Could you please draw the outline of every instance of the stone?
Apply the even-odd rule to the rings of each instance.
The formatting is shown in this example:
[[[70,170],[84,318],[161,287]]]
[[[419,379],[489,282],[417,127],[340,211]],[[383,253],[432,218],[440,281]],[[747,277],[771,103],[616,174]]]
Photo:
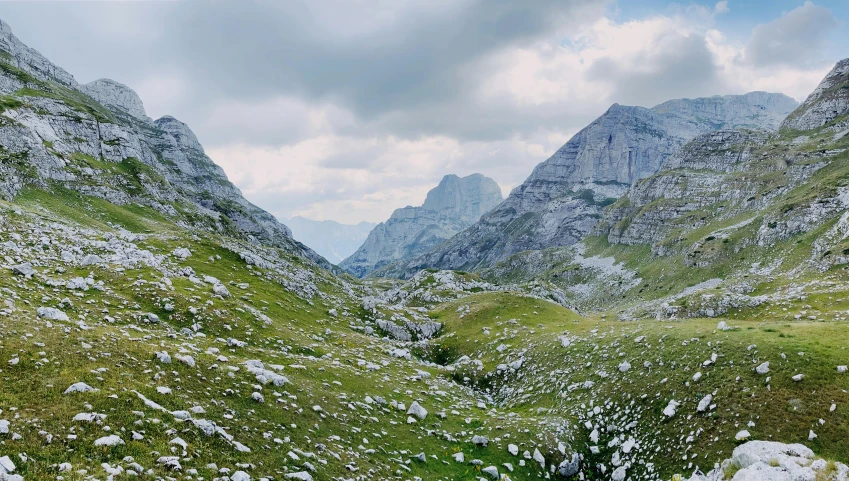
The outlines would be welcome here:
[[[500,478],[499,473],[497,467],[493,466],[489,466],[482,469],[481,470],[482,473],[487,475],[491,478],[495,480],[499,480]]]
[[[428,412],[426,409],[419,405],[417,401],[413,401],[408,410],[406,414],[414,416],[420,420],[424,420],[427,416]]]
[[[14,462],[7,455],[3,455],[5,456],[0,457],[0,471],[6,474],[13,473],[16,469]]]
[[[35,274],[35,270],[30,262],[25,262],[12,267],[12,273],[23,276],[27,278],[31,278]]]
[[[218,283],[213,286],[213,293],[220,296],[225,297],[230,297],[230,293],[226,286],[222,284]]]
[[[90,254],[85,256],[80,263],[80,266],[84,267],[103,263],[103,259],[99,256],[95,254]]]
[[[230,480],[233,481],[250,481],[251,479],[250,475],[244,471],[239,470],[235,472],[230,476]]]
[[[763,375],[769,373],[769,362],[764,362],[756,367],[756,369],[755,369],[758,374]]]
[[[713,398],[712,394],[708,394],[702,398],[699,402],[697,408],[697,412],[705,412],[710,406],[713,399]]]
[[[94,445],[97,446],[104,446],[111,447],[124,444],[124,442],[119,436],[115,435],[108,435],[95,440]]]
[[[289,473],[284,475],[284,478],[288,479],[292,479],[298,481],[313,481],[313,478],[311,474],[305,471],[301,471],[299,472]]]
[[[567,458],[558,465],[557,470],[558,474],[563,477],[567,478],[575,475],[579,472],[580,466],[580,455],[577,453],[573,453],[571,458]]]
[[[48,307],[39,307],[37,310],[38,317],[49,320],[65,321],[69,320],[68,315],[62,311],[56,308]]]
[[[681,404],[675,400],[670,400],[665,408],[664,407],[663,413],[665,416],[670,418],[674,416],[678,407]]]
[[[92,392],[96,392],[100,389],[94,388],[83,382],[78,382],[73,384],[66,389],[63,394],[79,393]]]
[[[611,474],[611,481],[624,481],[628,472],[624,466],[618,466]]]

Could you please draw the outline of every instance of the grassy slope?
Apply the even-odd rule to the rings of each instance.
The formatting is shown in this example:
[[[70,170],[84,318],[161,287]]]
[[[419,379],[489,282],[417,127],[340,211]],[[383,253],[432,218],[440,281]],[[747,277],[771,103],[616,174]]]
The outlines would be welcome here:
[[[830,297],[801,299],[770,311],[741,313],[727,321],[738,329],[730,331],[716,331],[718,319],[692,319],[684,321],[662,321],[612,322],[596,316],[583,318],[557,306],[530,299],[499,294],[480,294],[439,307],[433,315],[448,325],[440,343],[449,359],[464,355],[483,361],[484,370],[470,377],[477,385],[495,390],[497,399],[516,413],[535,413],[548,408],[552,417],[565,420],[571,428],[568,437],[580,451],[589,445],[589,430],[583,426],[589,406],[609,403],[608,412],[622,412],[627,408],[640,423],[633,432],[646,451],[662,450],[651,457],[662,480],[676,473],[689,473],[696,465],[706,470],[731,455],[737,431],[748,429],[754,438],[806,443],[821,456],[843,460],[849,459],[849,443],[844,435],[849,419],[849,405],[845,404],[849,376],[837,374],[836,366],[849,362],[844,339],[847,323],[843,317],[835,321],[832,313],[823,320],[793,320],[793,313],[846,312],[845,293],[836,293]],[[521,371],[503,376],[494,373],[498,364],[517,359],[519,350],[526,350]],[[696,405],[705,394],[713,392],[717,408],[708,414],[696,413]],[[661,412],[671,398],[683,403],[675,417],[667,421]],[[763,361],[771,362],[770,382],[754,372],[754,366]],[[591,462],[609,463],[612,451],[603,447],[600,455],[591,457]],[[595,381],[595,387],[568,392],[567,386],[589,380]],[[574,345],[564,349],[557,336],[567,333]],[[620,373],[617,367],[625,359],[633,366],[627,373]],[[457,307],[468,304],[470,311],[460,320]],[[718,354],[716,365],[701,365],[714,353]],[[799,372],[805,375],[803,382],[793,382],[790,378]],[[699,383],[691,382],[696,371],[704,373]],[[808,442],[808,430],[814,430],[819,438]],[[697,432],[697,441],[687,444],[686,437]],[[501,343],[511,347],[503,352],[495,350]],[[518,319],[518,326],[507,323],[508,319]],[[832,402],[838,405],[834,412],[828,411]],[[643,366],[644,360],[653,363],[649,369]],[[641,343],[634,340],[645,335]]]
[[[338,281],[313,269],[328,298],[301,299],[273,280],[275,274],[249,267],[215,237],[196,238],[146,210],[114,206],[86,196],[55,196],[43,191],[27,191],[14,206],[2,205],[6,219],[0,237],[5,241],[14,230],[25,234],[32,215],[97,229],[87,235],[97,238],[117,226],[149,235],[137,244],[156,253],[167,253],[179,246],[189,246],[194,254],[184,263],[200,274],[216,276],[228,286],[234,296],[228,299],[212,298],[209,286],[198,286],[182,277],[173,277],[173,292],[156,286],[163,274],[146,266],[121,272],[92,266],[79,268],[56,261],[67,271],[56,273],[50,260],[31,281],[0,271],[0,287],[15,293],[16,312],[0,319],[3,334],[0,352],[4,388],[0,393],[1,417],[12,420],[12,431],[22,434],[22,440],[5,439],[6,453],[27,452],[31,459],[18,467],[28,480],[55,477],[57,463],[67,462],[98,475],[101,461],[117,465],[127,455],[161,475],[169,474],[155,459],[175,451],[169,441],[179,436],[189,444],[187,453],[175,449],[185,469],[196,468],[207,480],[216,474],[205,466],[210,463],[236,470],[238,463],[252,463],[251,475],[280,477],[283,472],[303,469],[285,454],[295,448],[316,453],[327,465],[312,459],[319,471],[317,479],[352,475],[346,464],[379,479],[407,479],[413,474],[431,479],[476,479],[480,468],[454,463],[451,454],[463,450],[468,459],[479,458],[487,465],[513,461],[518,478],[525,478],[540,470],[519,466],[517,460],[498,447],[476,448],[468,442],[474,433],[495,439],[511,432],[516,442],[531,443],[533,419],[507,419],[475,407],[480,396],[453,383],[436,368],[388,356],[389,343],[363,335],[350,327],[361,316],[356,300],[345,295]],[[136,390],[172,410],[202,405],[208,414],[202,416],[225,427],[253,452],[241,453],[217,437],[207,437],[166,414],[147,407],[132,393]],[[283,387],[263,386],[264,404],[250,399],[257,381],[243,369],[228,372],[249,358],[285,365],[284,373],[292,382]],[[366,394],[409,404],[416,399],[431,412],[425,421],[410,426],[403,411],[364,405]],[[46,278],[66,279],[91,273],[108,287],[104,292],[90,290],[83,293],[47,285]],[[72,299],[71,322],[35,320],[36,306],[55,306],[64,296]],[[198,361],[194,369],[177,361],[165,366],[155,361],[153,351],[188,352]],[[113,448],[94,448],[94,439],[117,432],[128,444]],[[79,412],[107,413],[103,426],[70,421]],[[62,391],[79,380],[101,389],[96,393],[61,395]],[[188,338],[177,332],[199,322],[207,338]],[[157,325],[144,324],[138,317],[145,312],[157,312],[163,321]],[[248,342],[247,347],[230,347],[215,339],[232,337]],[[271,319],[270,325],[260,322],[245,306],[256,307]],[[341,455],[341,462],[316,450],[317,442]],[[409,460],[421,451],[434,456],[425,463]],[[211,347],[219,348],[226,362],[204,352]],[[173,395],[158,395],[155,386],[171,386]],[[144,433],[144,441],[130,441],[130,430]],[[331,306],[351,315],[328,316]],[[366,369],[363,359],[381,366],[377,371]],[[81,317],[90,328],[84,330],[74,324]],[[417,368],[433,374],[430,379],[420,378]],[[163,310],[164,302],[174,302],[174,312]],[[82,479],[84,475],[72,472],[65,479]],[[450,433],[458,442],[445,441],[443,433]],[[16,366],[5,363],[15,356],[21,360]],[[441,421],[435,413],[447,410],[447,418]],[[313,412],[312,405],[321,405],[324,412]],[[49,445],[43,432],[54,435]],[[116,319],[113,323],[104,321],[106,314]],[[247,282],[247,290],[235,286]]]

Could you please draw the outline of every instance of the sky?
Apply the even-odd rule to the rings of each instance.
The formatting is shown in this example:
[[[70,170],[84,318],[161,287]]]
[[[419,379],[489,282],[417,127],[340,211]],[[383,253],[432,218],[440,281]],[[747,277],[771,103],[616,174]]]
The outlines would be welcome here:
[[[395,208],[423,203],[426,193],[446,174],[466,175],[479,172],[496,180],[506,195],[569,138],[615,103],[650,107],[673,98],[736,94],[757,90],[781,92],[803,101],[836,61],[849,56],[849,0],[736,0],[683,2],[620,0],[446,0],[110,1],[0,1],[0,16],[21,40],[73,74],[80,83],[110,77],[137,90],[151,118],[169,114],[189,124],[207,151],[248,199],[283,220],[295,215],[350,224],[384,221]]]

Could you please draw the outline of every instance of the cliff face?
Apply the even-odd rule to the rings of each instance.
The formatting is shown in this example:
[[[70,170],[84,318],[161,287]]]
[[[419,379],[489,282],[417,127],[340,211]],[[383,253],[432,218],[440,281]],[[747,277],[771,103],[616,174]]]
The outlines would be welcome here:
[[[364,276],[392,262],[418,255],[439,244],[476,221],[485,213],[500,203],[502,199],[500,188],[493,180],[477,173],[463,178],[452,175],[445,176],[437,187],[428,192],[424,205],[417,207],[408,207],[397,209],[387,221],[376,226],[371,232],[361,247],[352,255],[340,263],[340,267],[360,277]]]
[[[3,100],[0,121],[0,154],[4,161],[0,169],[3,196],[11,200],[26,186],[47,187],[59,185],[118,204],[135,203],[152,207],[164,215],[176,217],[187,226],[224,232],[254,240],[267,242],[311,258],[326,267],[331,267],[324,259],[292,239],[289,229],[268,213],[248,202],[227,178],[223,170],[206,155],[196,136],[187,125],[169,115],[153,121],[146,114],[142,101],[132,89],[115,81],[103,79],[80,85],[73,76],[18,40],[7,24],[0,21],[0,94]]]
[[[840,131],[849,128],[849,120],[845,117],[849,112],[849,59],[844,59],[836,64],[818,86],[796,110],[789,115],[781,125],[781,129],[787,129],[805,131],[819,128],[831,122],[837,120],[836,124],[830,127],[836,131]]]
[[[746,127],[774,130],[785,116],[798,104],[787,95],[753,92],[745,95],[719,96],[706,98],[673,100],[649,109],[615,104],[605,113],[577,134],[547,160],[537,166],[525,182],[514,190],[504,202],[474,225],[432,251],[389,269],[388,274],[405,276],[425,267],[468,269],[488,266],[516,252],[574,244],[593,229],[605,207],[626,193],[633,183],[652,175],[687,142],[700,134],[722,128]]]

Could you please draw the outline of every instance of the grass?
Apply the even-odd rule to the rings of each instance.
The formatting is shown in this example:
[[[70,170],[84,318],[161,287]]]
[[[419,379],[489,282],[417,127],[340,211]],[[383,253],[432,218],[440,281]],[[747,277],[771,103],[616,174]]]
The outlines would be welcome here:
[[[177,228],[161,226],[135,242],[154,253],[167,253],[179,246],[188,246],[194,254],[184,263],[203,275],[216,276],[234,293],[230,299],[211,298],[209,287],[199,286],[180,276],[172,277],[173,291],[155,285],[163,273],[144,266],[118,271],[93,266],[78,268],[68,264],[64,273],[39,267],[42,274],[28,281],[0,271],[0,290],[17,293],[18,311],[0,319],[0,361],[4,383],[0,405],[22,438],[17,441],[5,440],[7,448],[30,454],[30,462],[20,463],[18,472],[30,480],[57,476],[56,464],[68,461],[76,468],[99,472],[101,462],[116,464],[127,455],[161,475],[169,474],[155,459],[175,451],[169,441],[179,436],[190,445],[182,464],[197,468],[208,479],[217,475],[206,464],[233,467],[238,463],[252,463],[254,474],[277,476],[303,468],[284,454],[294,447],[315,452],[318,441],[341,455],[341,461],[325,455],[328,464],[319,466],[322,475],[343,475],[351,463],[381,479],[410,474],[436,479],[477,479],[479,468],[454,463],[450,456],[460,450],[489,464],[515,463],[517,476],[528,477],[540,471],[530,466],[521,469],[501,444],[509,439],[525,448],[535,446],[534,419],[502,419],[475,407],[478,395],[451,382],[435,367],[388,356],[387,345],[350,327],[360,313],[357,300],[348,297],[335,278],[282,251],[277,254],[293,268],[308,268],[322,287],[323,294],[307,300],[287,289],[275,272],[248,267],[217,235],[196,237]],[[7,231],[37,218],[95,229],[86,235],[100,238],[111,230],[110,223],[157,225],[158,220],[67,191],[29,191],[15,201],[21,213],[8,212]],[[141,403],[135,390],[173,410],[201,404],[208,418],[225,427],[253,452],[242,454],[218,437],[208,437]],[[306,366],[283,370],[292,383],[279,388],[264,386],[265,404],[250,399],[256,380],[242,369],[230,376],[225,366],[239,366],[246,359],[260,359],[267,363]],[[417,398],[431,413],[425,422],[409,426],[405,412],[361,405],[367,394],[409,402]],[[36,321],[33,312],[38,305],[54,305],[63,297],[70,297],[75,306],[63,309],[75,320],[85,318],[89,329],[81,330],[73,323]],[[108,288],[75,294],[47,284],[47,278],[92,275]],[[193,368],[178,362],[163,367],[154,360],[153,352],[164,349],[173,355],[184,349],[198,360]],[[125,439],[126,445],[107,449],[95,448],[92,441],[104,435],[104,425]],[[97,394],[61,395],[66,386],[79,380],[101,389]],[[103,425],[69,422],[77,412],[106,413]],[[498,448],[476,448],[468,442],[472,433],[487,434]],[[189,339],[175,332],[198,324],[207,337]],[[160,315],[160,325],[143,324],[140,316],[147,311]],[[249,343],[243,348],[229,347],[216,339],[233,337]],[[424,463],[403,461],[422,451],[437,457]],[[364,358],[380,363],[381,369],[371,372],[360,361]],[[171,386],[173,394],[165,397],[154,390],[155,385]],[[219,348],[228,361],[203,353],[211,347]],[[354,315],[327,316],[331,306]],[[431,373],[430,381],[414,377],[416,369]],[[143,441],[130,440],[130,429],[144,434]],[[435,413],[441,410],[459,412],[440,420]],[[268,316],[268,322],[258,319],[247,307]],[[54,441],[47,445],[41,431],[54,434]],[[375,452],[363,453],[364,437]],[[175,304],[173,312],[163,309],[165,301]],[[17,365],[5,364],[15,355],[21,360]],[[450,434],[459,441],[448,442],[442,434]],[[312,405],[322,405],[323,413],[313,412]],[[106,311],[115,322],[104,321]]]
[[[654,460],[662,477],[692,470],[692,466],[679,461],[684,453],[699,454],[695,463],[706,470],[729,456],[736,444],[734,434],[745,427],[755,438],[805,443],[820,455],[833,459],[849,459],[849,444],[841,433],[849,421],[848,408],[840,403],[849,387],[849,378],[836,374],[836,366],[847,362],[848,355],[840,334],[849,326],[846,321],[768,321],[759,316],[742,316],[727,320],[739,329],[726,332],[716,331],[717,319],[693,319],[675,322],[641,321],[622,323],[607,321],[597,316],[583,317],[554,305],[532,299],[491,293],[479,294],[438,307],[432,316],[446,323],[445,333],[438,342],[450,360],[463,355],[482,361],[484,369],[460,375],[494,396],[500,405],[516,413],[535,413],[549,408],[569,425],[582,427],[570,434],[572,443],[586,443],[589,433],[582,429],[584,407],[593,400],[641,412],[638,441],[664,440],[664,452],[673,453]],[[496,365],[514,360],[519,349],[524,352],[523,373],[498,375]],[[716,411],[696,415],[695,405],[707,393],[715,392]],[[683,402],[677,417],[665,422],[660,413],[670,398]],[[752,368],[763,360],[771,361],[769,390]],[[589,379],[596,383],[591,392],[585,390],[567,391],[566,387]],[[618,365],[623,359],[631,361],[632,368],[626,374],[618,373]],[[683,441],[687,433],[701,432],[695,446]],[[558,338],[565,333],[576,342],[564,349]],[[461,319],[455,310],[461,305],[470,305],[470,311]],[[714,352],[720,355],[715,365],[701,366]],[[611,453],[603,449],[601,454],[588,459],[603,462]],[[690,379],[697,370],[705,374],[697,384]],[[789,379],[796,373],[806,374],[802,383]],[[819,435],[814,442],[806,438],[811,428]],[[503,343],[511,347],[501,353],[495,348]],[[829,406],[836,401],[839,409],[830,413]],[[652,361],[652,368],[643,368],[642,361]],[[824,417],[827,422],[820,427],[818,420]],[[604,370],[609,377],[597,376]],[[744,426],[753,420],[755,427]]]

